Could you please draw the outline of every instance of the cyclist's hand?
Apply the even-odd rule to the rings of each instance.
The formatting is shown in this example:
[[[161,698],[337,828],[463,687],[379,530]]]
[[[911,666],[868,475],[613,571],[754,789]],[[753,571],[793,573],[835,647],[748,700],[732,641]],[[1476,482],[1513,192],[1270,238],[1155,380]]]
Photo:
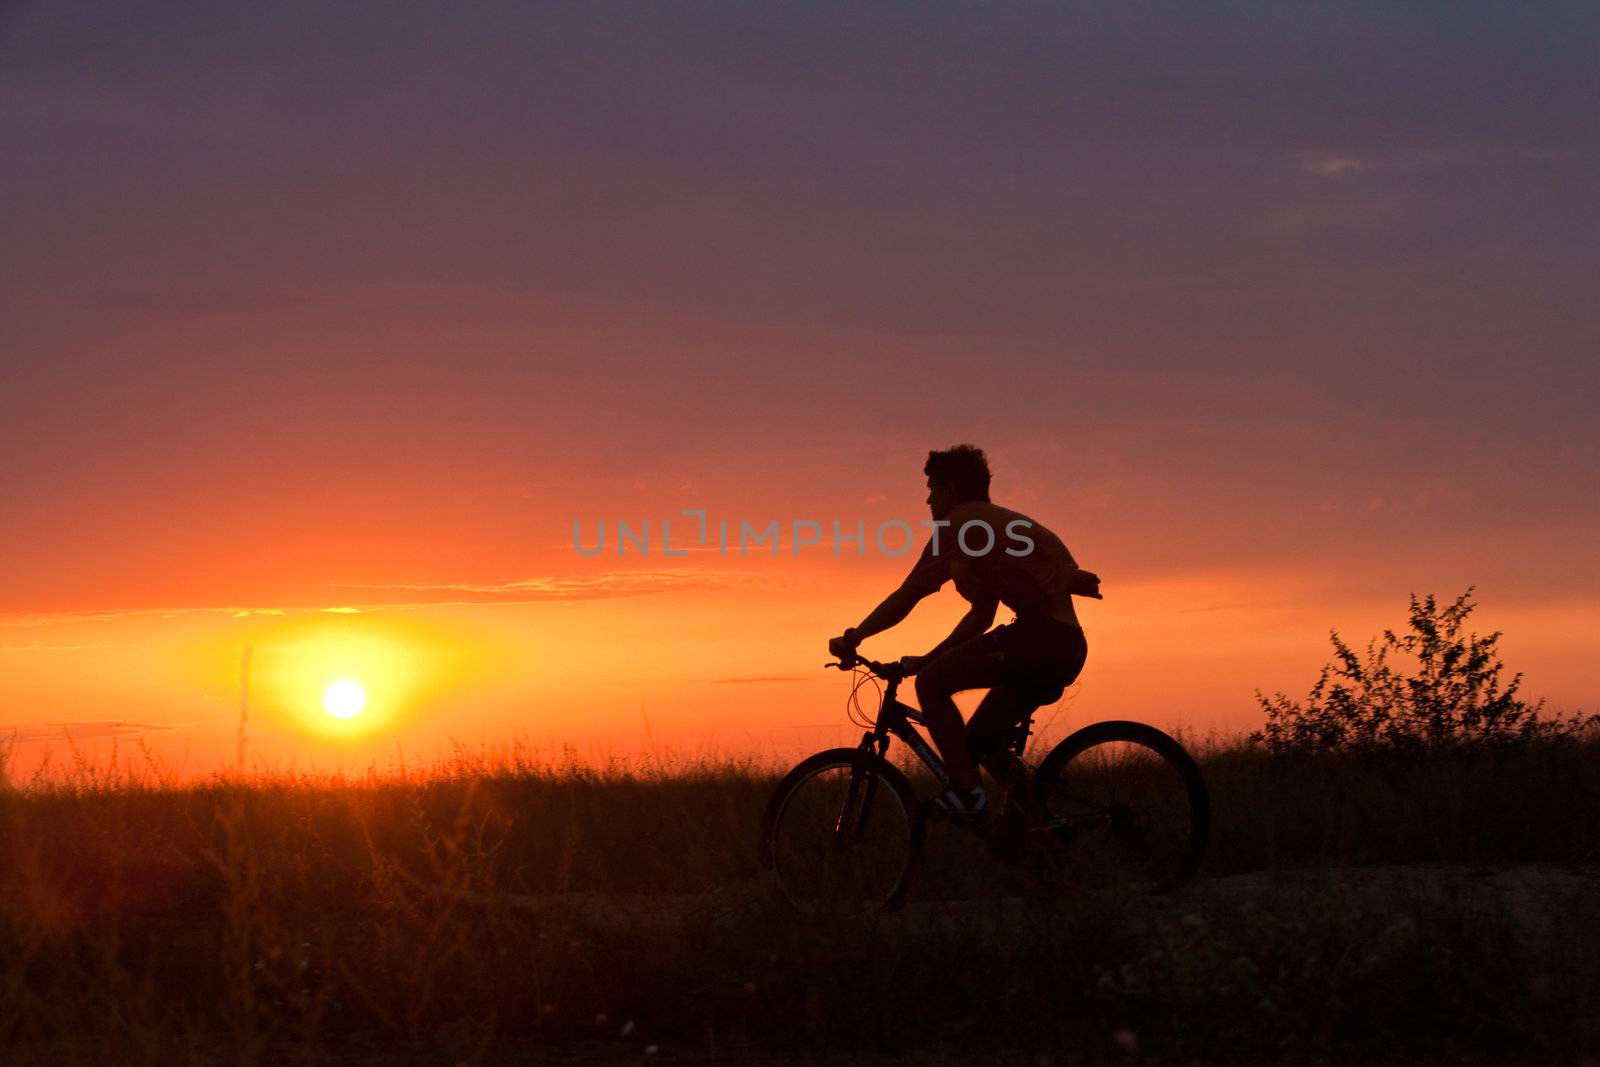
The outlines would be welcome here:
[[[907,676],[915,675],[919,670],[929,662],[930,657],[923,655],[912,655],[899,658],[899,665],[903,673]]]
[[[830,654],[842,660],[848,661],[854,659],[856,652],[856,642],[852,641],[847,634],[829,639],[828,648]]]

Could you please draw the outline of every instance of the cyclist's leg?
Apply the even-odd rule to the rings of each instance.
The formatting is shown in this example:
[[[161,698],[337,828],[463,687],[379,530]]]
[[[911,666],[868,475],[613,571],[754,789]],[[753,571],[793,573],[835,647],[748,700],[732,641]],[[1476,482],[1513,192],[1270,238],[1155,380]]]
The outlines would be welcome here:
[[[1087,649],[1081,629],[1047,620],[1020,618],[985,635],[992,647],[1001,653],[999,681],[976,710],[966,730],[970,747],[978,737],[989,736],[987,743],[976,743],[986,769],[1000,782],[1010,772],[1010,757],[1003,747],[997,747],[1017,724],[1045,704],[1054,703],[1077,677],[1083,667]]]
[[[1003,681],[1002,656],[984,635],[949,649],[916,674],[915,685],[919,706],[933,740],[940,752],[953,785],[959,789],[970,789],[979,784],[978,773],[967,748],[965,726],[960,712],[953,700],[954,693],[976,688],[990,688]]]
[[[1000,684],[989,690],[967,723],[966,734],[969,749],[997,783],[1004,784],[1010,771],[1011,759],[1006,743],[1013,728],[1038,707],[1037,703],[1026,698],[1022,690],[1013,684]]]

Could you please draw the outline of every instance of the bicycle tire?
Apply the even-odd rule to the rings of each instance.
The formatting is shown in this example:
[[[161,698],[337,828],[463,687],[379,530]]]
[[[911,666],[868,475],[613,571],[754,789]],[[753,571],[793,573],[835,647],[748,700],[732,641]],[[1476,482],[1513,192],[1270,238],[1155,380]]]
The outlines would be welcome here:
[[[790,902],[803,909],[841,905],[866,906],[894,910],[903,905],[922,852],[926,829],[914,789],[899,770],[877,755],[848,747],[822,751],[800,762],[777,784],[764,812],[759,850],[762,864],[773,871]]]
[[[1113,885],[1149,894],[1169,893],[1192,880],[1203,858],[1210,832],[1210,801],[1199,767],[1178,741],[1152,726],[1128,721],[1107,721],[1084,727],[1058,744],[1038,766],[1031,803],[1034,823],[1052,839],[1052,875],[1095,888]]]

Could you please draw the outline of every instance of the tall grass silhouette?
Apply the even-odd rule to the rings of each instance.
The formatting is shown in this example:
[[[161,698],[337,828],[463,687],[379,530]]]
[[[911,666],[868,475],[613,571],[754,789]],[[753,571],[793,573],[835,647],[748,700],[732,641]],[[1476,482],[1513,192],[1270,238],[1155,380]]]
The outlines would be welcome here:
[[[1464,750],[1420,760],[1344,755],[1276,756],[1241,743],[1200,748],[1218,830],[1199,883],[1169,900],[1060,894],[988,859],[979,837],[938,828],[912,903],[902,916],[797,916],[784,908],[755,859],[756,820],[781,768],[753,760],[653,758],[596,764],[519,747],[382,773],[310,776],[256,770],[183,783],[146,757],[67,767],[0,790],[0,1042],[5,1062],[493,1062],[577,1047],[610,1054],[785,1055],[801,1051],[1110,1056],[1133,1041],[1146,1057],[1261,1059],[1341,1053],[1592,1055],[1600,1006],[1600,828],[1600,742],[1593,735],[1499,752]]]

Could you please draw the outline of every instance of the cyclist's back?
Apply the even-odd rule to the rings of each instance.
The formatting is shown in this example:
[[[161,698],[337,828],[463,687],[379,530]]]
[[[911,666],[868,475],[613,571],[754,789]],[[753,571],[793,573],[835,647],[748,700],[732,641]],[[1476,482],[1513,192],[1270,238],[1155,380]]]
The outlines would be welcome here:
[[[1018,617],[1047,616],[1074,627],[1079,623],[1071,600],[1080,571],[1068,548],[1051,530],[1018,512],[984,500],[960,502],[948,512],[949,527],[936,531],[944,536],[931,538],[907,582],[915,592],[926,596],[951,579],[963,597],[974,604],[989,596],[1011,609]]]

